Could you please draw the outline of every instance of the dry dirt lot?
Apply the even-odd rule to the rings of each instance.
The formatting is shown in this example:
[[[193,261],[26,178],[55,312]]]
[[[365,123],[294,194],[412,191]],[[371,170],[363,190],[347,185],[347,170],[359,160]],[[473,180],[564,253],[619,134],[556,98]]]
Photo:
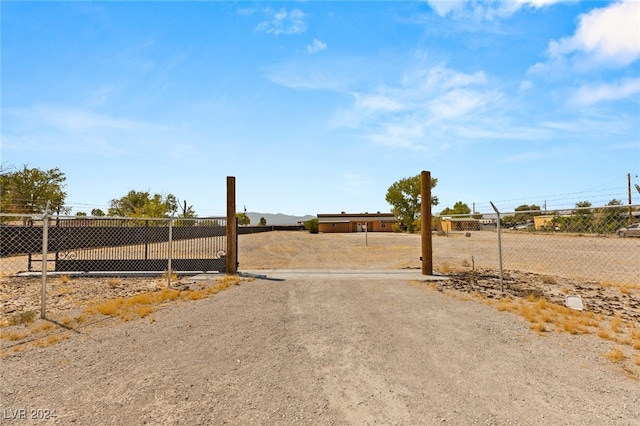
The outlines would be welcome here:
[[[20,344],[3,338],[3,356],[0,360],[0,421],[4,424],[284,424],[425,424],[532,425],[545,424],[596,425],[640,425],[640,347],[633,347],[638,326],[640,293],[636,287],[600,286],[595,282],[526,273],[510,274],[505,281],[506,300],[499,291],[496,271],[453,267],[451,280],[435,282],[374,273],[379,270],[402,270],[412,273],[419,267],[419,239],[407,235],[334,235],[276,232],[239,236],[240,270],[247,272],[239,284],[200,300],[166,302],[150,315],[125,321],[117,317],[96,315],[77,324],[73,322],[48,329],[52,336],[65,336],[48,345]],[[560,304],[566,294],[581,294],[599,334],[582,329],[561,331],[562,321],[551,319],[542,332],[524,315],[543,300]],[[104,279],[74,278],[64,283],[51,279],[51,293],[64,286],[64,296],[76,292],[84,305],[94,300],[97,292],[107,297],[126,296],[160,287],[156,279],[128,279],[109,284]],[[15,315],[5,300],[13,298],[37,299],[38,283],[2,278],[3,317]],[[324,270],[369,269],[372,274],[313,274],[277,275],[273,269],[303,269]],[[216,284],[216,279],[198,280],[186,277],[174,284],[180,288],[200,289]],[[68,303],[52,302],[50,315],[59,318],[76,315]],[[3,336],[35,325],[2,327]],[[29,308],[33,300],[18,309]],[[557,316],[569,315],[557,309]]]

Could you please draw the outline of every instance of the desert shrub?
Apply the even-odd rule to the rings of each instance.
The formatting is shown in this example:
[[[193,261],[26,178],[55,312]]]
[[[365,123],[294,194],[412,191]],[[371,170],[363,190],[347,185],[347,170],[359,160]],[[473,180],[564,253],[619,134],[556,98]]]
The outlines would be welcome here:
[[[317,218],[313,218],[304,222],[305,229],[307,229],[310,233],[315,234],[313,233],[317,234],[319,231],[319,222]]]
[[[619,348],[614,348],[609,352],[605,355],[610,361],[614,362],[618,362],[622,361],[625,357],[623,351]]]
[[[28,324],[34,321],[36,317],[36,312],[34,311],[26,311],[21,313],[17,314],[14,315],[9,318],[9,324],[11,325]]]

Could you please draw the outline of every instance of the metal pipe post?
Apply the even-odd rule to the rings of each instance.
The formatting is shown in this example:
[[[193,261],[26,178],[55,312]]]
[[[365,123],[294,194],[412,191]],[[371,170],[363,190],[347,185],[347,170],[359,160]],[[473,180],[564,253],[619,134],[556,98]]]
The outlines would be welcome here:
[[[171,287],[172,265],[172,240],[173,222],[173,218],[172,216],[169,220],[168,239],[168,263],[167,272],[168,270],[167,277],[167,287]]]
[[[491,201],[490,203],[497,215],[497,224],[498,246],[499,267],[500,281],[500,291],[504,293],[503,284],[503,261],[502,257],[501,234],[501,222],[500,213],[494,204]]]
[[[43,225],[42,248],[42,274],[41,297],[41,318],[44,319],[46,318],[46,300],[47,294],[46,290],[47,284],[47,268],[48,246],[48,203],[47,208],[43,217]]]

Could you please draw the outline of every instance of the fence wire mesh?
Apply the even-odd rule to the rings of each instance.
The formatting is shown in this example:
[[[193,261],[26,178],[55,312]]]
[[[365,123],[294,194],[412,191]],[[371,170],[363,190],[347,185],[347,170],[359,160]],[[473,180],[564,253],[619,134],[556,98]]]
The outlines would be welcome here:
[[[226,218],[209,218],[169,219],[98,217],[0,215],[0,238],[2,242],[0,250],[0,267],[3,274],[54,272],[183,271],[218,271],[223,268],[226,248]]]
[[[504,271],[515,271],[609,283],[640,285],[640,205],[577,208],[550,212],[543,212],[539,210],[527,211],[500,212],[500,239]],[[433,221],[434,229],[437,233],[433,240],[434,269],[443,272],[458,269],[484,269],[497,270],[499,266],[498,213],[492,212],[484,214],[436,216]]]

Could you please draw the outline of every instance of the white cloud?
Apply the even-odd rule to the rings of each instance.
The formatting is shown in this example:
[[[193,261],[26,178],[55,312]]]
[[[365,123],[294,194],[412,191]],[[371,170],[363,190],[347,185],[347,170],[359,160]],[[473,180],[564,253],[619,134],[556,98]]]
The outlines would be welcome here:
[[[481,109],[489,103],[497,100],[496,95],[490,95],[486,92],[474,90],[464,90],[456,89],[444,93],[433,100],[427,103],[428,115],[429,122],[447,121],[464,117],[472,113]]]
[[[49,105],[42,105],[29,108],[18,108],[6,109],[2,112],[10,119],[11,124],[3,129],[3,142],[6,148],[22,150],[39,150],[71,152],[86,151],[112,155],[130,147],[122,144],[124,134],[131,140],[154,140],[157,135],[173,131],[170,127],[158,124],[108,116],[85,110]]]
[[[20,113],[24,118],[45,123],[52,127],[66,131],[73,132],[81,132],[94,131],[102,129],[121,130],[130,130],[143,126],[147,126],[142,123],[126,119],[119,119],[83,110],[73,109],[64,107],[44,106],[37,106],[27,110],[22,110]]]
[[[373,94],[373,95],[354,93],[354,95],[356,102],[356,108],[365,110],[378,111],[398,111],[404,109],[404,105],[399,100],[388,97],[389,96]]]
[[[294,60],[265,68],[265,74],[268,79],[276,84],[295,89],[326,90],[343,93],[351,93],[351,86],[366,77],[367,73],[362,71],[371,67],[371,62],[355,57],[344,58],[335,61],[327,60],[319,55],[309,55],[303,61]]]
[[[526,92],[533,89],[534,88],[534,84],[529,80],[526,80],[522,81],[519,87],[519,91],[522,92]]]
[[[495,1],[461,0],[427,0],[427,2],[436,13],[441,16],[452,15],[457,18],[483,20],[491,20],[495,18],[505,18],[512,15],[523,7],[527,7],[537,9],[549,6],[558,3],[578,0],[517,0]]]
[[[276,12],[271,9],[266,9],[265,13],[272,19],[258,23],[257,30],[277,35],[282,34],[294,34],[306,32],[307,27],[304,19],[306,15],[298,9],[294,9],[289,12],[284,8]]]
[[[640,2],[627,0],[622,2],[615,3],[603,8],[598,8],[580,16],[577,30],[573,36],[550,42],[549,47],[549,54],[555,58],[575,53],[585,53],[592,56],[598,61],[626,65],[640,58]]]
[[[519,4],[523,6],[527,6],[535,8],[541,8],[549,6],[558,3],[575,2],[579,0],[513,0],[513,2]]]
[[[595,86],[583,86],[578,89],[570,99],[570,103],[585,105],[589,105],[605,101],[611,101],[628,98],[635,95],[640,94],[640,77],[633,79],[627,79],[611,84],[603,84]]]
[[[427,2],[430,6],[437,14],[441,16],[445,16],[448,14],[461,9],[464,7],[464,1],[456,1],[434,0],[427,0]]]
[[[251,7],[246,7],[248,8],[242,8],[238,9],[237,13],[240,15],[246,16],[250,16],[254,14],[256,11],[256,9]]]
[[[312,43],[309,45],[307,45],[307,51],[312,54],[315,53],[322,51],[327,49],[327,44],[324,42],[320,40],[316,39],[314,39]]]
[[[462,73],[440,66],[431,68],[422,68],[411,70],[403,75],[398,84],[379,86],[374,91],[354,93],[354,101],[350,108],[340,113],[334,120],[334,124],[359,129],[371,143],[421,150],[428,146],[432,149],[437,145],[441,148],[449,144],[446,139],[465,132],[465,138],[483,134],[481,125],[476,121],[480,113],[500,103],[503,94],[487,87],[488,82],[485,73],[481,71],[469,74]]]

